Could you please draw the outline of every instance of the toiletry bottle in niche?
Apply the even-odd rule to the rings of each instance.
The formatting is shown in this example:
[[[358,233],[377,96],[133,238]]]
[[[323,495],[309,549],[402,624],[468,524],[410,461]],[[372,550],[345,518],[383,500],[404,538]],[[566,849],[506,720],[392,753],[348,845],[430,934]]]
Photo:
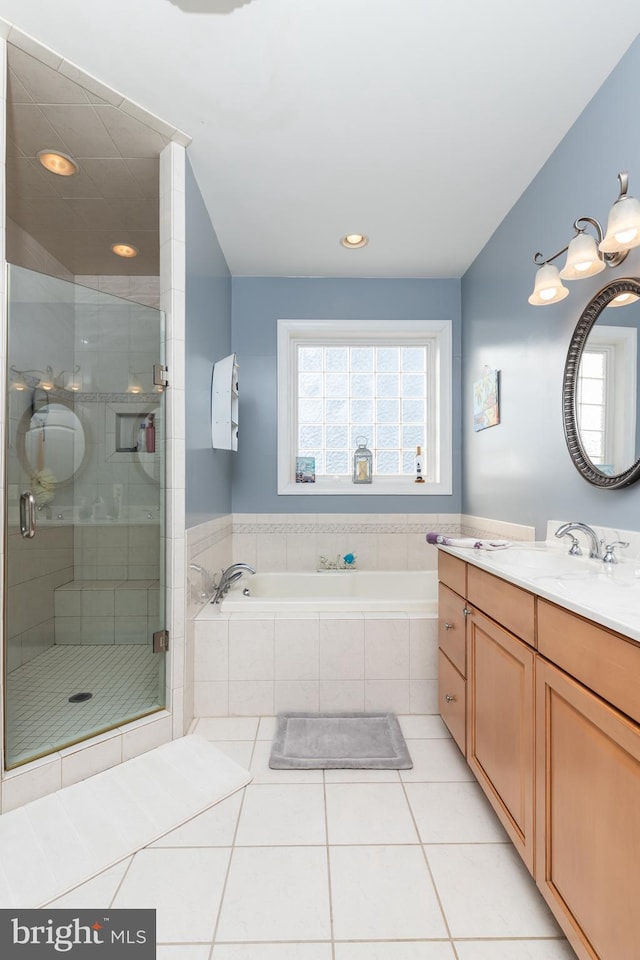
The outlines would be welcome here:
[[[146,430],[145,423],[141,422],[139,430],[137,444],[137,452],[142,453],[146,452]]]
[[[155,453],[155,415],[151,413],[147,416],[145,440],[146,442],[146,452],[151,453]]]
[[[416,452],[415,463],[416,477],[414,483],[424,483],[425,481],[423,474],[423,458],[421,448],[421,446],[417,446]]]

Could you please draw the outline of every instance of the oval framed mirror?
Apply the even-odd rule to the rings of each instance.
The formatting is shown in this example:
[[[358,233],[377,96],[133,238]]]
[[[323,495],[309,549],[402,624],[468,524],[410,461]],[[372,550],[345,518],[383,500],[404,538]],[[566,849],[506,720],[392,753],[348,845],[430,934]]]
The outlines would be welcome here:
[[[17,452],[24,468],[30,476],[32,485],[43,484],[42,497],[46,498],[47,493],[52,494],[55,487],[67,484],[75,477],[84,462],[87,450],[84,428],[80,419],[71,406],[60,400],[50,400],[45,394],[45,399],[33,404],[24,414],[18,426],[17,437]]]
[[[588,303],[578,321],[569,346],[563,377],[563,421],[565,437],[572,462],[587,481],[601,488],[615,489],[629,485],[640,479],[640,377],[638,369],[638,340],[640,336],[640,279],[622,278],[608,282]]]

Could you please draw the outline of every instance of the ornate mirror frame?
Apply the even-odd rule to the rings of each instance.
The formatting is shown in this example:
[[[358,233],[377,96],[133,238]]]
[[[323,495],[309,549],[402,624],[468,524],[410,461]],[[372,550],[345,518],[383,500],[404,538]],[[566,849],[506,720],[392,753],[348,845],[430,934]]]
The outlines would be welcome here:
[[[640,299],[640,279],[630,278],[621,278],[608,283],[590,300],[580,317],[571,339],[564,370],[562,401],[563,422],[565,437],[570,456],[575,467],[588,482],[601,488],[614,489],[630,485],[640,479],[640,458],[625,470],[615,475],[608,475],[599,470],[590,460],[583,447],[577,422],[576,409],[576,399],[578,372],[584,348],[591,331],[602,312],[614,298],[624,293],[631,293]]]

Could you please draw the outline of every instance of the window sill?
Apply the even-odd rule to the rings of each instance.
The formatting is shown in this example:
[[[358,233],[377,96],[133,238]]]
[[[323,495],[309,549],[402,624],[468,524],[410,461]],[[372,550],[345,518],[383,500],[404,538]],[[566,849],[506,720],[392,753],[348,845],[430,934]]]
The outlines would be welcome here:
[[[314,483],[303,483],[287,482],[278,486],[278,495],[293,495],[312,496],[323,495],[409,496],[452,495],[451,485],[441,482],[433,482],[415,483],[410,477],[404,479],[394,478],[375,478],[371,484],[355,484],[347,479],[319,479]]]

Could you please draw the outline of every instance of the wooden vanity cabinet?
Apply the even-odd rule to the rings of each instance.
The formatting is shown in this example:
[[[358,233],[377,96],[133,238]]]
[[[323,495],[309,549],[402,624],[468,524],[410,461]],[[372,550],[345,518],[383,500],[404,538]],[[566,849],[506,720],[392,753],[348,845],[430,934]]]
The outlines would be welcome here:
[[[442,716],[459,746],[465,742],[467,761],[580,960],[640,960],[640,910],[636,904],[640,876],[640,644],[472,565],[440,552],[440,674]],[[457,690],[457,699],[443,704],[442,693]],[[465,736],[462,732],[462,701],[466,706]]]
[[[535,599],[533,595],[469,564],[467,575],[467,595],[469,614],[467,618],[467,761],[528,869],[533,873],[534,864],[534,681]]]
[[[533,649],[475,608],[468,620],[467,654],[468,658],[467,687],[467,760],[477,779],[530,872],[534,870],[534,655]]]
[[[636,903],[640,869],[640,736],[636,725],[556,667],[540,659],[537,672],[538,743],[537,748],[537,884],[581,960],[612,960],[640,955],[640,912]]]
[[[511,631],[515,627],[532,643],[535,636],[534,597],[527,592],[447,554],[441,553],[439,567],[439,690],[441,715],[526,865],[533,872],[534,851],[533,834],[533,778],[534,756],[533,703],[534,693],[534,650]]]
[[[546,654],[574,664],[579,671],[589,674],[595,693],[541,656],[536,664],[536,883],[581,960],[618,960],[640,956],[640,912],[636,903],[640,876],[640,726],[600,695],[602,684],[614,698],[637,708],[640,673],[640,649],[633,642],[541,599],[539,640]],[[601,661],[599,673],[583,655],[585,643]]]

